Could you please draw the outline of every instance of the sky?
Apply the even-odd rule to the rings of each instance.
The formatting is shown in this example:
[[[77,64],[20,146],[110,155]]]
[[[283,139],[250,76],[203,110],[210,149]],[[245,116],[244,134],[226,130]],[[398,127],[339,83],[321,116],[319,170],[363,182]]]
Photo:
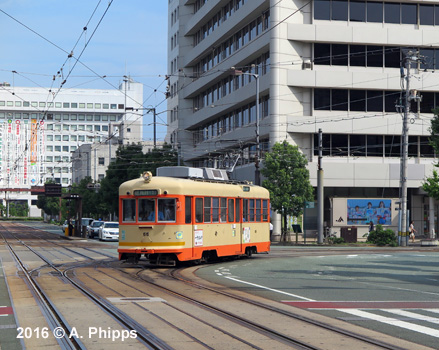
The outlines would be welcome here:
[[[166,110],[165,92],[166,86],[165,76],[167,71],[167,9],[168,1],[164,0],[0,0],[0,82],[6,82],[18,87],[60,87],[62,81],[67,78],[63,88],[82,87],[80,88],[109,89],[117,88],[125,75],[130,75],[133,80],[144,84],[144,107],[156,107],[157,112]],[[153,140],[152,122],[153,116],[147,113],[144,117],[144,140]],[[166,134],[166,126],[157,124],[157,140],[163,140]],[[166,124],[166,113],[157,115],[157,123]],[[63,76],[53,80],[62,67]],[[73,50],[73,57],[79,58],[79,62],[67,55]]]

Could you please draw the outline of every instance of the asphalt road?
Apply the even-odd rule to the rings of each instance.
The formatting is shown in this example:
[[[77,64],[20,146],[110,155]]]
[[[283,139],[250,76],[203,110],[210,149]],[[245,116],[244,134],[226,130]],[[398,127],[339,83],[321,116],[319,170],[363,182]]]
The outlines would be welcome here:
[[[245,259],[200,268],[197,273],[202,278],[274,300],[336,318],[436,349],[439,349],[439,250],[434,251],[383,249],[378,253],[369,249],[353,249],[338,250],[335,255],[325,255],[331,248],[322,248],[321,255],[306,256],[310,249],[304,246],[302,256],[290,255],[285,248],[273,247],[271,255],[258,255],[251,259]]]

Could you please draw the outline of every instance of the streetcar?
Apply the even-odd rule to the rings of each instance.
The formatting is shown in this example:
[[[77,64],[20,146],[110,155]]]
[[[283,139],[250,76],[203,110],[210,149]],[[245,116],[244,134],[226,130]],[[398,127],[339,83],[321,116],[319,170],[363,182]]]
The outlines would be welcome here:
[[[226,257],[250,256],[256,253],[270,252],[269,215],[270,200],[268,190],[250,183],[228,180],[226,171],[217,169],[181,167],[158,167],[156,177],[146,171],[140,178],[124,182],[119,189],[119,242],[118,251],[120,260],[136,263],[144,256],[152,265],[167,266],[174,266],[179,262],[192,262],[197,263],[217,260]]]

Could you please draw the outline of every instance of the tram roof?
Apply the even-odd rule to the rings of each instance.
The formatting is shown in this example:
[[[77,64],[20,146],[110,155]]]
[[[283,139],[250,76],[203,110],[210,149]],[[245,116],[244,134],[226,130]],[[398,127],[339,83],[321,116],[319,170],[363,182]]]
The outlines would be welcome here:
[[[192,195],[199,196],[244,197],[250,197],[269,198],[269,191],[262,187],[251,184],[214,181],[196,179],[178,178],[159,176],[153,176],[149,182],[145,182],[142,177],[122,183],[119,188],[119,195],[134,194],[134,190],[158,190],[158,194],[162,194],[166,191],[168,195]]]

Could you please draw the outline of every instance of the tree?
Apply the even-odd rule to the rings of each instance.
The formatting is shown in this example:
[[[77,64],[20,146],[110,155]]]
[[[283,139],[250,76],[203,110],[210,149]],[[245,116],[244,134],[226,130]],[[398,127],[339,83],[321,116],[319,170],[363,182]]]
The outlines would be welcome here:
[[[281,240],[285,239],[287,228],[287,215],[298,216],[302,214],[304,203],[313,199],[313,188],[310,183],[309,178],[309,172],[306,167],[307,163],[306,157],[300,152],[297,146],[290,145],[286,140],[285,142],[275,144],[270,152],[266,154],[263,167],[260,172],[267,178],[263,181],[262,185],[270,191],[271,206],[274,210],[282,215],[283,226],[282,231]]]
[[[434,116],[431,121],[430,134],[431,132],[430,140],[430,144],[434,149],[437,155],[439,152],[439,109],[437,108],[432,110],[434,114]],[[429,196],[439,201],[439,176],[436,170],[433,170],[433,176],[426,179],[422,186]],[[434,166],[439,167],[438,162]]]
[[[137,178],[145,171],[151,171],[155,176],[157,167],[177,165],[177,153],[172,149],[170,145],[165,145],[161,148],[156,148],[145,154],[142,151],[142,145],[131,144],[120,146],[116,152],[116,160],[110,164],[106,172],[106,176],[101,182],[101,186],[99,192],[99,205],[97,206],[103,216],[112,213],[118,213],[118,191],[121,184],[126,181]]]

